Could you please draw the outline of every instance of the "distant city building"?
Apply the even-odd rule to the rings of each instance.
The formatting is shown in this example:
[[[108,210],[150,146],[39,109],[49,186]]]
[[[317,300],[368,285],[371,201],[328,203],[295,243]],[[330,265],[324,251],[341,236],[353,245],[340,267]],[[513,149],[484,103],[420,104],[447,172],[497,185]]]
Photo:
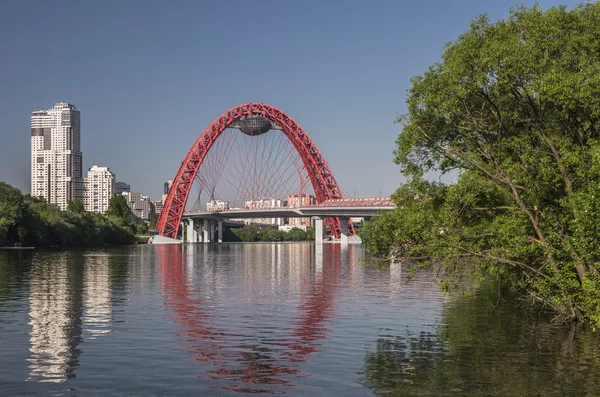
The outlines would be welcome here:
[[[115,185],[115,193],[116,195],[120,195],[125,192],[130,192],[130,185],[124,182],[116,182]]]
[[[149,221],[150,209],[150,202],[149,197],[140,195],[142,193],[130,192],[125,192],[121,194],[125,197],[127,204],[133,213],[135,215],[141,219],[145,221]]]
[[[32,112],[31,121],[31,196],[44,198],[48,203],[56,204],[64,211],[67,207],[68,201],[83,198],[82,160],[82,153],[80,147],[80,113],[74,105],[61,102],[56,104],[51,109]]]
[[[361,226],[364,224],[364,217],[352,217],[354,218],[350,218],[350,221],[354,224],[352,225],[358,226],[356,225]]]
[[[163,193],[167,195],[171,187],[173,182],[172,180],[168,180],[168,181],[164,183],[164,189]]]
[[[228,201],[218,200],[212,200],[208,202],[207,203],[207,211],[209,212],[224,211],[228,211],[230,208],[230,204]]]
[[[101,167],[97,165],[93,165],[88,171],[87,176],[84,180],[84,196],[83,200],[85,211],[92,212],[105,213],[108,208],[109,200],[115,195],[115,174],[111,172],[108,167]]]
[[[249,200],[244,202],[244,207],[246,210],[257,209],[263,209],[280,208],[285,206],[285,202],[280,199],[261,199],[259,200]]]
[[[316,204],[316,200],[313,195],[301,194],[288,195],[287,206],[294,208],[303,207]],[[311,225],[311,218],[289,218],[288,223],[290,226],[299,228],[303,226],[303,230],[305,230],[307,226]]]
[[[162,198],[162,200],[163,206],[165,202],[168,194],[173,182],[173,180],[168,180],[168,181],[164,183],[163,193]]]
[[[260,209],[264,209],[281,208],[286,206],[284,201],[280,199],[261,199],[259,200],[250,200],[244,202],[244,208],[247,210]],[[245,222],[246,224],[257,223],[255,224],[278,225],[283,225],[285,222],[285,218],[257,218],[253,219],[246,219]]]
[[[160,215],[162,211],[163,207],[163,202],[160,200],[156,200],[158,201],[153,201],[153,202],[155,209],[155,213],[158,215]]]
[[[282,225],[278,226],[278,229],[285,232],[288,232],[295,228],[297,228],[306,231],[307,227],[308,226],[302,225],[292,225],[288,224],[286,225]]]

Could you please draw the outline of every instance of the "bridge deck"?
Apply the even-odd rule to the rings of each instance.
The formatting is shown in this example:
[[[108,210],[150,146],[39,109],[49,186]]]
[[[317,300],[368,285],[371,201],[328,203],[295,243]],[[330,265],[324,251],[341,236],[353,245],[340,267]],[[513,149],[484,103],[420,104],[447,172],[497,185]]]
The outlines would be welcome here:
[[[371,218],[381,212],[394,210],[395,206],[386,205],[377,207],[373,206],[360,207],[342,206],[329,207],[323,206],[316,206],[293,208],[286,207],[267,209],[235,210],[216,212],[199,211],[197,212],[184,212],[183,218],[218,220],[229,219],[273,218],[288,218],[311,217],[315,216],[320,217],[340,217],[344,218],[355,217]]]

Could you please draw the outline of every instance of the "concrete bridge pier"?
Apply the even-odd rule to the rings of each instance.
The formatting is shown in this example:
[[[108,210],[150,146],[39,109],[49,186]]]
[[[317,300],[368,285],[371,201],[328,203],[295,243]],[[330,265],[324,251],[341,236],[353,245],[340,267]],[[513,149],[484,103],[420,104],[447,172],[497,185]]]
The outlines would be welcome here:
[[[209,243],[211,242],[210,235],[210,223],[212,223],[208,220],[206,218],[203,222],[203,243]]]
[[[215,241],[215,222],[213,221],[209,221],[210,231],[210,236],[209,238],[211,243],[214,243]]]
[[[318,244],[323,244],[323,218],[317,217],[313,217],[315,229],[315,243]]]
[[[194,222],[192,218],[187,220],[186,231],[185,242],[188,243],[196,243],[197,241],[197,233],[194,226]]]
[[[339,218],[340,222],[340,226],[341,230],[340,235],[340,243],[343,245],[348,245],[349,242],[348,231],[349,218]]]
[[[223,241],[223,222],[224,221],[220,220],[218,222],[218,243],[222,243]]]

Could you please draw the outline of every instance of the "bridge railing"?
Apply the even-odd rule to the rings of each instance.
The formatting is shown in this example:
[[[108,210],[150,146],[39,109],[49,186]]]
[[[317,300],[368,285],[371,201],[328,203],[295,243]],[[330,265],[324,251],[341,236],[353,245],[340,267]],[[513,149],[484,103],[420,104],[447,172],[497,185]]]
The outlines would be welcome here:
[[[330,199],[323,202],[319,204],[307,206],[308,207],[388,207],[395,206],[395,203],[388,197],[383,198],[358,198],[336,199]]]

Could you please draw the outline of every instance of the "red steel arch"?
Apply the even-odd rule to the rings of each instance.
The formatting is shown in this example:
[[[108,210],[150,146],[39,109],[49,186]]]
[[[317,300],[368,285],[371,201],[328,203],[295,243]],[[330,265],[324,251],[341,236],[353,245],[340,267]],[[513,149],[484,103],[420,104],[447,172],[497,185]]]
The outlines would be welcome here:
[[[297,122],[284,112],[272,106],[260,103],[251,102],[237,106],[224,113],[207,127],[196,140],[183,161],[173,181],[158,221],[157,227],[159,235],[176,238],[189,193],[200,166],[211,147],[224,130],[236,121],[252,115],[260,115],[277,124],[291,142],[300,156],[310,178],[316,197],[317,203],[322,203],[326,200],[343,198],[341,190],[329,168],[328,164],[313,141]],[[326,219],[326,223],[335,237],[340,237],[340,223],[338,218]]]

